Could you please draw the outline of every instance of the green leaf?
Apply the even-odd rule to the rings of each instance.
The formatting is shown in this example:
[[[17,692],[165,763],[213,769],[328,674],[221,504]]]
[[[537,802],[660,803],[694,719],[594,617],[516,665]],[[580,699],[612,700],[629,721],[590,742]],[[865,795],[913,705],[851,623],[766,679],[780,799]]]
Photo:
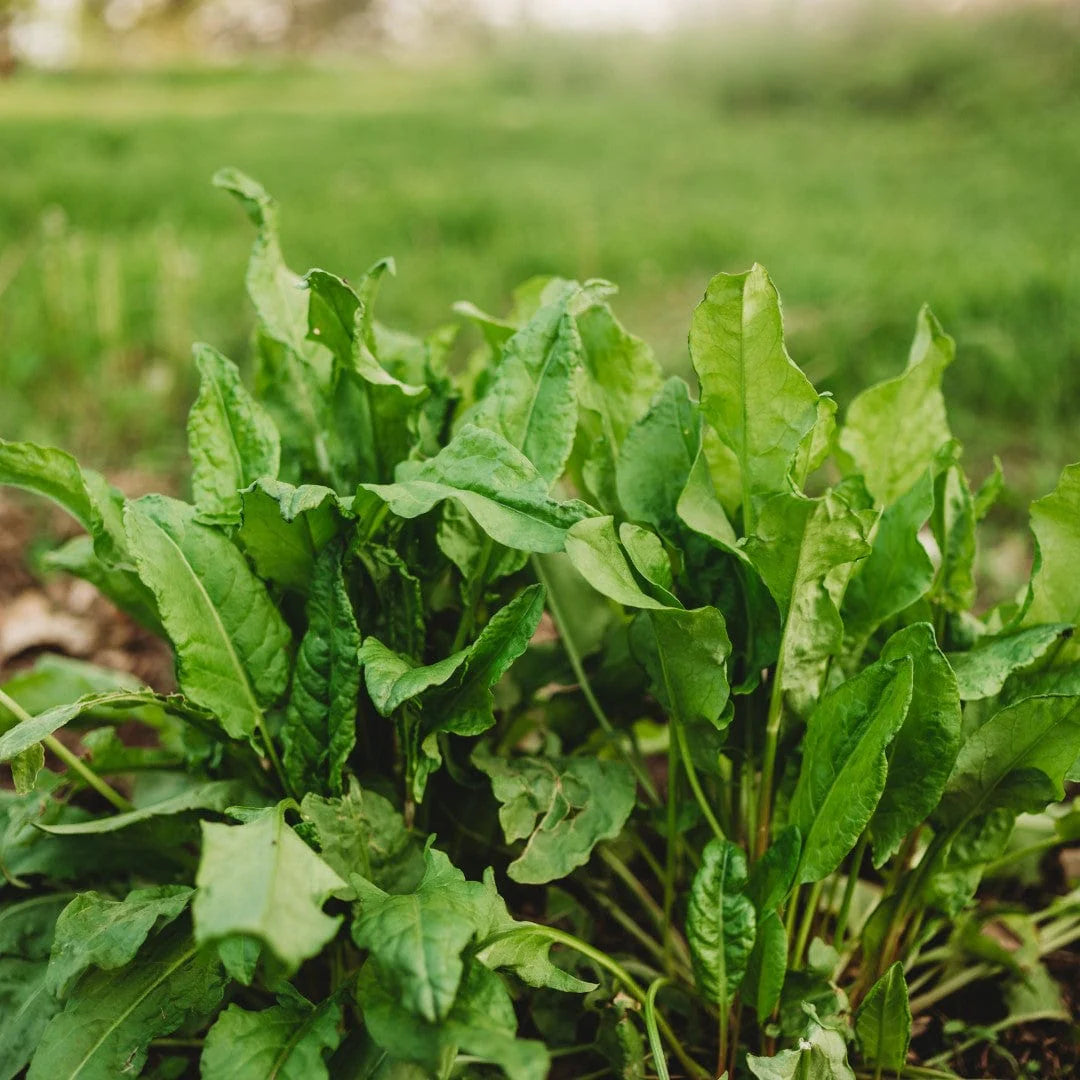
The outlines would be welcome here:
[[[912,660],[905,659],[896,662],[875,664],[856,675],[824,697],[808,719],[801,768],[789,811],[790,820],[800,829],[804,843],[795,883],[817,882],[836,870],[870,821],[886,784],[886,749],[903,723],[912,697]]]
[[[662,369],[647,344],[626,331],[605,303],[595,303],[578,313],[576,319],[583,346],[583,374],[579,390],[578,435],[572,461],[584,490],[592,494],[593,502],[609,512],[617,510],[616,463],[619,451],[633,422],[645,413],[662,384]]]
[[[869,826],[875,867],[880,867],[899,847],[905,837],[926,820],[937,805],[956,760],[961,741],[961,708],[956,680],[948,662],[937,646],[930,623],[918,623],[899,631],[890,638],[881,653],[880,661],[887,662],[910,658],[913,665],[913,690],[906,716],[889,752],[886,785]]]
[[[556,298],[540,308],[525,326],[508,339],[482,398],[462,417],[465,423],[497,433],[527,458],[550,487],[563,473],[573,445],[578,416],[577,385],[584,349],[569,306],[580,288],[568,283]]]
[[[909,607],[928,593],[933,583],[935,570],[932,560],[919,539],[919,533],[930,517],[934,507],[934,486],[932,471],[927,469],[905,494],[884,509],[873,536],[871,553],[856,568],[844,597],[843,612],[845,630],[848,637],[858,642],[867,638],[880,626]]]
[[[784,344],[780,300],[765,270],[757,265],[743,274],[721,274],[714,277],[693,316],[689,338],[691,357],[702,386],[702,413],[736,457],[740,470],[744,521],[749,532],[756,515],[755,499],[788,490],[788,475],[805,436],[816,426],[818,411],[818,393],[788,355]]]
[[[967,480],[959,464],[952,462],[937,476],[935,484],[935,505],[931,523],[940,554],[940,564],[934,588],[935,595],[948,611],[965,612],[974,604],[976,593],[975,570],[976,548],[976,514],[974,502]]]
[[[302,280],[285,265],[280,246],[277,203],[260,184],[235,168],[223,168],[214,175],[213,184],[235,196],[258,230],[247,270],[247,288],[264,332],[275,341],[285,346],[310,363],[325,351],[307,339],[309,294],[301,288]]]
[[[501,804],[499,818],[507,843],[529,838],[522,853],[508,866],[507,873],[515,881],[532,884],[548,882],[567,876],[574,868],[585,864],[597,842],[618,837],[635,803],[635,785],[632,773],[622,762],[586,757],[557,758],[547,757],[502,758],[491,755],[481,745],[473,754],[474,765],[491,778],[494,797]]]
[[[389,716],[403,704],[446,682],[465,661],[468,650],[461,650],[442,660],[430,665],[418,665],[388,648],[374,637],[367,637],[359,651],[359,661],[362,666],[366,689],[380,715]]]
[[[200,390],[188,416],[188,441],[192,470],[192,490],[200,519],[209,523],[235,523],[240,519],[241,492],[261,477],[276,478],[280,460],[280,441],[273,420],[245,389],[237,365],[209,346],[200,344],[194,347],[194,359],[200,375]]]
[[[193,906],[196,939],[200,945],[240,933],[261,940],[290,973],[305,960],[317,954],[334,937],[341,920],[324,915],[322,908],[328,896],[346,884],[285,822],[286,802],[245,824],[235,826],[202,822],[202,853],[196,879],[197,891]]]
[[[801,835],[797,826],[789,825],[778,832],[764,854],[751,866],[746,891],[760,914],[773,910],[785,901],[793,885],[801,853]]]
[[[1049,802],[1064,797],[1064,777],[1080,753],[1080,698],[1059,696],[1030,697],[997,712],[963,743],[934,819],[937,826],[947,828],[951,835],[990,812],[1001,809],[1013,813],[1042,811]]]
[[[822,465],[832,451],[836,433],[837,402],[827,392],[818,398],[815,424],[802,440],[793,463],[791,474],[796,487],[800,490],[804,487],[807,477]]]
[[[416,890],[406,895],[391,895],[359,877],[351,879],[360,896],[359,912],[352,928],[353,941],[361,948],[369,950],[376,959],[396,1000],[409,1012],[432,1023],[446,1019],[454,1003],[464,971],[463,950],[476,934],[478,916],[486,910],[485,889],[481,883],[466,881],[464,874],[452,865],[446,855],[429,847],[425,852],[426,870]]]
[[[551,961],[549,954],[553,943],[542,927],[515,920],[511,917],[505,903],[496,890],[493,871],[489,868],[485,873],[483,881],[489,913],[488,919],[478,932],[482,942],[475,955],[477,959],[491,969],[509,969],[524,982],[533,987],[544,987],[569,993],[587,993],[597,988],[597,984],[583,981],[562,970]]]
[[[787,704],[798,716],[804,716],[818,697],[830,658],[838,654],[843,646],[843,624],[838,610],[854,565],[871,551],[868,538],[876,516],[872,512],[853,508],[840,493],[830,491],[817,500],[795,495],[776,495],[762,506],[756,533],[746,541],[746,551],[778,605],[785,620],[777,675]]]
[[[4,956],[0,960],[0,1079],[11,1080],[21,1074],[40,1044],[45,1027],[60,1008],[60,1004],[48,990],[45,978],[47,961]]]
[[[296,790],[340,793],[343,788],[343,770],[356,740],[357,706],[360,683],[360,635],[343,574],[341,549],[335,544],[325,550],[315,566],[307,607],[307,629],[299,647],[281,736],[284,747],[283,761],[286,775]]]
[[[775,910],[768,910],[758,918],[754,943],[748,959],[745,978],[742,991],[743,996],[754,1008],[760,1021],[764,1023],[771,1015],[779,1000],[787,970],[788,956],[787,937],[783,922]]]
[[[216,960],[199,952],[182,925],[165,930],[139,957],[138,962],[119,969],[93,972],[81,979],[64,1008],[46,1027],[28,1073],[28,1080],[113,1080],[120,1076],[140,1074],[152,1039],[171,1034],[191,1018],[205,1016],[221,999],[223,987]]]
[[[417,441],[417,411],[429,392],[426,387],[407,384],[396,378],[380,364],[375,354],[377,347],[372,326],[372,306],[379,282],[392,263],[385,260],[372,267],[360,282],[359,293],[342,279],[323,270],[310,270],[304,280],[310,292],[309,336],[330,348],[335,359],[329,411],[324,422],[331,468],[338,488],[361,481],[389,481],[395,464],[407,457]]]
[[[113,488],[97,473],[82,469],[69,453],[50,447],[43,447],[27,442],[10,442],[0,438],[0,484],[16,486],[39,494],[55,502],[75,518],[91,536],[98,556],[110,563],[127,562],[123,517],[123,496]]]
[[[338,1029],[342,1013],[341,1004],[334,997],[316,1007],[296,992],[280,996],[277,1005],[253,1013],[233,1004],[223,1011],[207,1034],[200,1062],[202,1080],[329,1080],[326,1058],[339,1044],[341,1037]]]
[[[26,794],[34,789],[38,775],[45,765],[44,747],[40,743],[36,743],[11,759],[10,765],[13,787],[18,794]]]
[[[931,464],[938,450],[951,438],[941,388],[942,374],[955,356],[955,346],[928,308],[924,306],[919,315],[914,339],[904,374],[866,389],[851,403],[839,439],[840,448],[852,459],[876,502],[883,507],[892,504],[912,486]]]
[[[241,493],[242,513],[237,539],[253,562],[260,578],[303,592],[308,590],[317,557],[332,539],[343,531],[345,521],[352,515],[352,500],[341,498],[329,487],[306,484],[298,487],[270,478],[263,478]]]
[[[701,418],[697,405],[690,400],[688,387],[681,378],[673,377],[666,381],[652,403],[649,411],[628,430],[618,455],[616,473],[618,499],[629,519],[649,526],[668,537],[677,533],[679,521],[677,506],[701,447]]]
[[[347,792],[339,798],[326,798],[310,793],[304,796],[301,806],[303,819],[312,823],[317,834],[323,860],[346,882],[352,874],[359,874],[384,889],[395,892],[411,891],[422,877],[423,861],[419,847],[405,825],[401,814],[387,799],[375,792],[361,789],[355,778],[350,777]]]
[[[756,918],[753,904],[745,892],[748,880],[745,854],[730,841],[714,838],[703,848],[701,864],[692,883],[687,909],[686,928],[696,980],[703,996],[721,1008],[728,1008],[744,978],[755,938]]]
[[[723,616],[715,607],[705,607],[688,611],[672,609],[651,611],[641,621],[647,621],[652,630],[651,641],[640,631],[631,637],[632,648],[648,672],[658,699],[671,716],[687,726],[704,721],[721,730],[726,726],[725,709],[730,696],[726,664],[732,650]]]
[[[397,470],[395,483],[387,485],[360,485],[380,497],[401,518],[415,518],[431,510],[438,503],[451,497],[463,505],[487,534],[498,543],[524,551],[553,552],[563,548],[566,529],[594,512],[578,500],[559,502],[548,496],[548,483],[521,453],[495,433],[466,424],[438,454],[425,462],[403,462]]]
[[[799,1049],[783,1050],[771,1058],[747,1055],[747,1067],[757,1080],[855,1080],[855,1074],[847,1062],[846,1044],[843,1036],[839,1032],[812,1022],[804,1037],[799,1039]]]
[[[1032,530],[1036,539],[1038,556],[1031,584],[1032,600],[1024,618],[1026,626],[1042,623],[1064,622],[1075,625],[1080,622],[1080,582],[1075,571],[1080,550],[1080,463],[1065,467],[1054,492],[1032,503],[1030,513]]]
[[[193,507],[162,496],[147,496],[128,505],[127,517],[129,538],[141,578],[154,592],[165,628],[177,654],[178,683],[187,697],[215,714],[231,738],[250,737],[264,722],[264,708],[275,703],[285,691],[289,672],[290,633],[262,584],[251,572],[239,551],[220,532],[196,522]]]
[[[651,609],[663,609],[666,604],[652,598],[641,589],[616,535],[613,517],[594,517],[580,520],[567,531],[565,543],[567,556],[576,569],[593,588],[624,606]]]
[[[56,835],[88,835],[109,833],[133,826],[153,818],[180,814],[196,810],[220,813],[251,795],[251,789],[244,781],[222,780],[197,784],[169,798],[142,806],[137,809],[100,818],[92,818],[82,821],[59,824],[42,823],[39,827],[46,832]]]
[[[899,1073],[905,1065],[911,1035],[912,1017],[908,1002],[908,993],[901,962],[896,961],[871,988],[856,1013],[855,1030],[865,1058],[870,1064]]]
[[[947,658],[956,676],[961,700],[979,700],[995,696],[1002,690],[1011,675],[1031,665],[1072,633],[1072,625],[1063,623],[1032,626],[1018,631],[981,640],[968,652],[948,654]]]
[[[71,987],[82,973],[93,966],[106,971],[122,967],[133,959],[151,932],[175,920],[187,907],[194,890],[184,886],[162,886],[132,890],[121,902],[92,891],[80,894],[65,907],[57,920],[46,982],[50,990],[60,998],[66,997]]]
[[[21,901],[9,902],[0,907],[0,957],[16,957],[29,960],[47,959],[51,948],[56,920],[60,912],[73,897],[73,893],[44,893]]]
[[[360,974],[358,995],[367,1029],[376,1042],[401,1061],[417,1061],[426,1067],[426,1075],[437,1075],[449,1068],[459,1051],[501,1067],[509,1080],[544,1080],[550,1066],[548,1054],[541,1043],[514,1037],[517,1023],[512,1001],[498,976],[480,964],[470,963],[452,1011],[440,1024],[431,1023],[406,1010],[394,995],[384,970],[377,961],[369,960]]]
[[[542,585],[530,585],[492,616],[476,639],[466,650],[463,664],[455,670],[451,678],[433,688],[424,700],[424,723],[427,730],[447,731],[463,735],[477,735],[487,730],[495,723],[493,689],[515,660],[524,653],[538,626],[544,610],[545,593]]]

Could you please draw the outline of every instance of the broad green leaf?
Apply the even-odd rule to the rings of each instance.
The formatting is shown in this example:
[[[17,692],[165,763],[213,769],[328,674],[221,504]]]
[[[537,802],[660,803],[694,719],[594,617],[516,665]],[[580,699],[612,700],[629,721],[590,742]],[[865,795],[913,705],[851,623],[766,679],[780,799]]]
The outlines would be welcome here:
[[[432,689],[424,701],[424,721],[426,729],[452,732],[463,735],[478,735],[495,723],[493,689],[515,660],[524,653],[543,615],[545,594],[541,584],[527,587],[492,616],[476,639],[466,650],[463,664],[455,670],[451,678]]]
[[[46,985],[47,961],[39,959],[35,960],[3,955],[0,959],[0,1079],[11,1080],[21,1074],[39,1046],[46,1026],[61,1006]]]
[[[473,763],[491,779],[493,794],[500,805],[499,818],[507,843],[528,838],[524,850],[506,869],[514,881],[533,884],[557,880],[588,861],[595,844],[619,835],[635,803],[635,785],[632,773],[622,762],[586,757],[495,757],[479,746],[473,755]]]
[[[451,1013],[440,1023],[432,1023],[406,1010],[393,994],[392,985],[380,963],[369,959],[361,973],[357,990],[365,1024],[373,1039],[397,1059],[422,1063],[428,1076],[438,1075],[449,1068],[458,1052],[499,1065],[509,1080],[544,1080],[551,1065],[542,1043],[515,1038],[517,1021],[510,997],[498,976],[480,964],[470,963]]]
[[[285,691],[289,672],[290,632],[261,583],[251,572],[241,553],[219,532],[196,521],[193,507],[162,496],[148,496],[127,505],[128,538],[142,579],[154,592],[164,625],[176,651],[178,683],[187,697],[215,714],[232,738],[249,737],[263,724],[264,708],[275,703]]]
[[[919,314],[915,336],[905,370],[901,375],[871,387],[861,393],[849,407],[839,438],[839,446],[851,458],[877,503],[883,507],[892,504],[912,486],[930,465],[939,449],[951,438],[941,388],[942,373],[955,357],[955,346],[928,308],[924,307]]]
[[[61,911],[74,897],[74,893],[44,893],[22,900],[9,902],[0,907],[0,957],[15,957],[30,960],[42,960],[48,957],[51,948],[56,920]]]
[[[424,462],[404,462],[398,467],[395,483],[387,485],[360,485],[383,500],[395,515],[405,518],[419,517],[447,498],[459,501],[487,534],[498,543],[524,551],[553,552],[562,549],[567,528],[594,512],[578,500],[559,502],[548,496],[548,483],[521,453],[495,433],[466,424],[437,456]]]
[[[301,288],[302,280],[285,265],[280,246],[277,202],[256,182],[235,168],[223,168],[214,175],[213,184],[235,196],[257,229],[257,233],[247,270],[247,289],[264,332],[275,341],[287,347],[307,362],[316,362],[326,354],[321,347],[307,340],[309,295]]]
[[[92,537],[96,553],[109,563],[127,562],[123,515],[123,496],[109,485],[98,473],[81,469],[74,457],[64,451],[27,442],[11,442],[0,438],[0,484],[16,486],[41,495],[54,501],[75,518]]]
[[[616,476],[618,497],[626,516],[637,523],[644,524],[667,536],[676,534],[679,522],[677,506],[701,447],[701,420],[698,406],[690,400],[688,387],[681,378],[673,377],[666,381],[646,414],[628,430],[618,454]]]
[[[833,447],[837,426],[836,422],[837,402],[827,393],[818,397],[816,419],[813,427],[803,438],[794,460],[791,475],[797,489],[801,490],[805,485],[807,477],[823,464]]]
[[[592,501],[609,513],[617,509],[616,464],[619,450],[632,424],[645,413],[662,384],[662,369],[646,343],[627,332],[604,303],[596,303],[578,313],[576,319],[583,346],[583,376],[580,383],[577,443],[572,461],[586,491],[592,494]]]
[[[934,587],[934,595],[950,612],[968,611],[974,603],[976,594],[975,570],[976,550],[976,515],[974,502],[966,477],[958,463],[952,461],[937,477],[935,483],[935,504],[931,523],[940,554],[940,563]]]
[[[171,1034],[190,1019],[204,1016],[220,1002],[223,987],[216,960],[197,949],[182,925],[165,930],[139,957],[138,962],[118,969],[90,973],[79,982],[64,1008],[46,1027],[28,1073],[28,1080],[112,1080],[120,1076],[140,1074],[152,1039]]]
[[[790,821],[799,827],[804,843],[795,883],[817,882],[836,870],[868,824],[885,787],[887,769],[886,750],[903,723],[912,697],[912,661],[906,658],[897,662],[876,664],[853,677],[823,698],[808,719],[801,768],[789,811]]]
[[[476,958],[491,969],[509,969],[524,982],[533,987],[544,987],[570,993],[587,993],[595,989],[598,984],[585,982],[558,968],[551,960],[549,955],[553,942],[540,926],[515,920],[511,917],[505,903],[496,890],[493,871],[489,868],[485,873],[483,881],[488,907],[488,919],[478,933],[482,943],[476,953]]]
[[[280,460],[280,440],[272,419],[245,389],[237,365],[209,346],[200,344],[194,347],[194,359],[200,375],[199,392],[189,414],[187,428],[194,500],[201,520],[213,523],[235,523],[240,519],[241,492],[261,477],[276,478]]]
[[[356,740],[357,707],[360,684],[360,635],[343,573],[341,548],[333,544],[325,549],[315,565],[307,607],[307,628],[299,647],[281,735],[284,746],[283,763],[287,777],[295,790],[339,794],[343,788],[343,770]]]
[[[919,532],[929,519],[934,507],[933,473],[928,469],[903,495],[884,509],[871,540],[873,550],[855,569],[844,598],[843,615],[846,635],[857,642],[865,639],[884,623],[909,607],[928,593],[933,583],[935,570],[932,560],[920,541]]]
[[[376,482],[390,480],[396,463],[406,458],[417,440],[416,412],[428,393],[427,387],[406,384],[387,371],[376,358],[371,309],[380,279],[392,264],[384,260],[370,269],[361,280],[358,293],[341,278],[322,270],[310,270],[304,280],[310,292],[309,337],[329,347],[335,358],[329,409],[324,423],[332,473],[339,488],[362,480]]]
[[[567,531],[565,542],[567,556],[578,571],[593,588],[624,606],[651,609],[661,609],[667,606],[645,593],[639,585],[615,532],[614,521],[612,517],[593,517],[580,520]]]
[[[573,445],[578,416],[577,384],[584,349],[569,305],[579,290],[576,285],[568,284],[557,298],[541,307],[523,328],[506,342],[483,397],[463,416],[464,422],[497,433],[527,458],[550,487],[562,474]]]
[[[967,701],[993,697],[1002,690],[1010,676],[1034,663],[1071,634],[1071,624],[1057,623],[1031,626],[1022,630],[982,640],[968,652],[948,654],[947,658],[956,676],[961,699]]]
[[[888,773],[884,790],[869,826],[875,866],[880,867],[899,847],[905,837],[926,820],[937,805],[953,767],[961,743],[961,708],[956,680],[948,661],[937,646],[932,627],[927,623],[916,623],[894,634],[882,650],[880,661],[889,662],[910,658],[913,665],[913,690],[906,717],[888,753]]]
[[[340,1003],[332,998],[316,1007],[294,991],[279,998],[278,1005],[252,1013],[233,1003],[222,1012],[207,1034],[200,1062],[200,1074],[203,1080],[329,1080],[326,1058],[339,1044],[341,1037],[338,1029],[342,1012]]]
[[[743,981],[755,939],[756,918],[753,904],[745,892],[747,881],[746,856],[731,841],[714,838],[704,848],[700,865],[692,884],[687,908],[686,931],[696,979],[703,996],[721,1008],[728,1008]]]
[[[899,1073],[905,1065],[911,1034],[912,1018],[908,1002],[908,994],[902,964],[897,960],[871,988],[856,1012],[855,1029],[864,1057],[870,1064]]]
[[[352,499],[340,499],[332,489],[318,485],[293,486],[270,478],[263,478],[241,493],[242,505],[241,524],[236,537],[253,562],[260,578],[306,593],[310,585],[317,557],[331,540],[342,532],[352,512]]]
[[[444,502],[436,538],[439,548],[461,572],[463,594],[467,592],[471,583],[482,581],[488,586],[508,575],[519,571],[528,560],[528,553],[511,549],[495,544],[484,532],[462,505],[452,499]]]
[[[838,609],[855,564],[870,552],[869,537],[876,516],[872,512],[853,508],[840,494],[831,491],[817,500],[795,495],[777,495],[762,505],[756,533],[747,540],[746,552],[776,601],[785,622],[777,674],[787,704],[797,715],[804,716],[818,697],[830,658],[838,654],[843,646],[843,625]]]
[[[248,935],[261,941],[290,972],[322,949],[335,934],[341,919],[326,916],[321,909],[330,894],[345,887],[345,882],[285,823],[285,803],[245,824],[233,826],[202,822],[202,853],[196,879],[197,891],[193,906],[196,939],[200,945],[236,934]]]
[[[847,1061],[846,1043],[842,1034],[818,1023],[811,1023],[810,1029],[800,1038],[798,1049],[782,1050],[773,1057],[769,1058],[747,1054],[747,1067],[757,1080],[855,1080],[855,1074]]]
[[[152,931],[160,929],[177,918],[187,907],[194,890],[184,886],[162,886],[132,890],[121,902],[92,891],[81,893],[66,906],[57,920],[47,976],[48,989],[63,999],[80,975],[92,966],[106,971],[122,967],[133,959]]]
[[[197,810],[220,813],[251,795],[250,787],[243,781],[221,780],[199,784],[161,801],[150,803],[128,812],[63,824],[41,824],[40,829],[55,835],[88,835],[114,832],[157,817],[169,816]]]
[[[461,650],[442,660],[430,665],[417,665],[387,647],[373,637],[367,637],[359,651],[359,660],[362,665],[366,689],[380,715],[389,716],[404,703],[447,681],[465,661],[468,650]]]
[[[671,716],[687,726],[703,721],[721,729],[726,726],[725,709],[730,695],[726,666],[731,646],[723,616],[715,607],[704,607],[693,610],[656,610],[640,617],[640,622],[651,627],[651,636],[636,627],[630,643],[649,675],[658,699]]]
[[[654,592],[671,607],[682,607],[672,592],[674,582],[671,561],[661,539],[654,533],[631,523],[625,522],[619,526],[619,539],[634,568],[652,587]]]
[[[350,777],[347,793],[337,798],[325,798],[309,792],[300,804],[303,818],[314,826],[319,841],[322,859],[346,882],[352,874],[359,874],[381,888],[394,892],[411,891],[421,878],[424,864],[419,847],[406,827],[401,814],[386,798],[376,792],[361,789],[355,778]]]
[[[413,893],[393,896],[357,876],[352,879],[360,898],[359,912],[352,926],[352,936],[358,947],[369,950],[376,959],[395,998],[408,1012],[433,1023],[446,1019],[456,999],[465,966],[463,952],[476,933],[486,910],[485,888],[481,883],[466,881],[464,874],[452,865],[446,855],[429,847],[425,852],[426,866],[424,876]]]
[[[934,820],[954,836],[962,828],[996,809],[1013,813],[1042,811],[1049,802],[1064,797],[1063,779],[1080,753],[1080,697],[1044,696],[1025,699],[999,711],[963,743]]]
[[[142,683],[132,675],[83,661],[51,653],[44,653],[34,661],[32,666],[16,672],[0,685],[1,689],[33,716],[86,696],[118,691],[139,691],[143,689]],[[0,703],[0,731],[5,731],[19,721]]]
[[[710,428],[703,432],[702,444],[676,505],[676,511],[680,520],[691,529],[744,562],[747,556],[737,542],[736,533],[729,517],[728,503],[738,506],[739,496],[725,500],[716,483],[715,471],[709,463],[710,443],[719,442]],[[726,452],[731,453],[724,444],[718,444]]]
[[[1030,513],[1032,531],[1036,537],[1038,557],[1031,584],[1032,600],[1024,618],[1025,625],[1056,622],[1080,623],[1080,578],[1076,575],[1077,556],[1080,551],[1080,463],[1065,467],[1053,493],[1032,503]]]
[[[756,515],[755,499],[788,490],[788,475],[805,436],[815,427],[818,415],[818,394],[789,356],[784,345],[780,300],[765,270],[757,265],[743,274],[721,274],[714,277],[693,316],[689,338],[691,357],[702,387],[701,411],[726,445],[735,453],[741,476],[743,519],[749,532]]]
[[[753,863],[750,869],[746,893],[753,901],[758,912],[763,914],[776,908],[785,901],[793,885],[801,853],[801,837],[798,827],[789,825],[778,832],[770,845],[759,859]]]
[[[788,948],[787,937],[783,922],[775,910],[768,910],[758,917],[754,942],[747,963],[746,973],[742,991],[743,996],[754,1008],[760,1021],[764,1022],[771,1015],[779,1000],[785,976],[787,972]]]

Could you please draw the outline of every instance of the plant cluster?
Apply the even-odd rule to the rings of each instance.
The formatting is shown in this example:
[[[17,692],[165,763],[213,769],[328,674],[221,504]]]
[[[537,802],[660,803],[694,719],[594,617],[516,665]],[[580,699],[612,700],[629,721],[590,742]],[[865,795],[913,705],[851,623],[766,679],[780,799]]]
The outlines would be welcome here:
[[[258,229],[247,284],[256,311],[254,391],[224,355],[196,346],[200,388],[190,414],[191,502],[154,494],[130,500],[61,450],[0,442],[0,480],[52,497],[86,527],[45,561],[88,580],[174,647],[178,694],[160,695],[114,672],[48,657],[0,689],[0,752],[14,783],[0,798],[0,1077],[95,1080],[137,1075],[237,1080],[347,1078],[742,1076],[764,1079],[951,1075],[908,1063],[912,1016],[976,979],[997,977],[1011,1008],[1062,1012],[1040,956],[1080,936],[1076,892],[1035,913],[977,904],[980,883],[1077,836],[1080,814],[1061,803],[1080,758],[1080,656],[1071,635],[1080,611],[1080,465],[1031,510],[1038,555],[1030,584],[1016,600],[975,615],[976,528],[1002,488],[1000,469],[973,491],[948,426],[940,385],[954,345],[924,309],[905,371],[853,400],[843,422],[785,352],[778,295],[762,268],[715,277],[692,317],[689,345],[701,392],[671,377],[611,313],[605,281],[531,280],[504,319],[458,305],[483,338],[459,374],[449,370],[454,326],[420,339],[381,326],[372,310],[387,261],[353,283],[319,269],[297,279],[281,258],[274,202],[249,178],[226,170],[216,180],[238,198]],[[982,932],[988,920],[1006,921],[1018,949]]]

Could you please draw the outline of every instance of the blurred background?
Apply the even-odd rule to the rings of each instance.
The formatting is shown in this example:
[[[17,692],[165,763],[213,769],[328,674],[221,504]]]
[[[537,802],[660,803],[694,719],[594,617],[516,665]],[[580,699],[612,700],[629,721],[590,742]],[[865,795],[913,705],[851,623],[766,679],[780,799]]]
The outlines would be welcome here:
[[[622,287],[616,310],[676,372],[685,370],[688,317],[712,273],[764,263],[784,297],[791,355],[844,406],[865,383],[902,369],[919,305],[927,300],[960,346],[947,380],[955,424],[977,478],[1001,452],[1018,517],[1080,451],[1080,4],[788,0],[0,0],[0,435],[59,443],[101,469],[138,468],[164,478],[183,476],[183,422],[191,397],[190,342],[207,339],[243,364],[252,317],[242,283],[253,231],[232,200],[208,183],[215,168],[230,163],[257,177],[280,200],[286,257],[297,271],[319,265],[349,276],[392,254],[399,271],[380,296],[380,319],[421,333],[453,319],[451,302],[468,298],[487,310],[504,311],[514,286],[534,273],[609,278]]]

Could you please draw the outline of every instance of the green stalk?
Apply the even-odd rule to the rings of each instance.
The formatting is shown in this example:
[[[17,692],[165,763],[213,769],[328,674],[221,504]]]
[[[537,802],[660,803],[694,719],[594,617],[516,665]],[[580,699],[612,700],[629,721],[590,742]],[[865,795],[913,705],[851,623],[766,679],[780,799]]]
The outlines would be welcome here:
[[[560,640],[590,711],[617,750],[635,774],[640,786],[654,806],[661,806],[661,801],[654,785],[638,754],[629,752],[593,692],[576,645],[565,628],[565,619],[538,558],[533,554],[529,559],[538,580],[545,588],[547,606],[559,632]]]
[[[666,1058],[660,1038],[655,1007],[655,999],[660,989],[669,984],[669,979],[661,977],[653,981],[648,988],[644,1005],[644,1020],[655,1069],[659,1080],[670,1080]]]
[[[780,654],[774,671],[767,717],[757,820],[756,856],[760,859],[768,846],[772,793],[781,722],[783,713],[783,695],[781,689],[783,670],[783,639]]]
[[[792,956],[792,967],[796,969],[801,966],[803,953],[809,940],[811,929],[819,904],[824,885],[824,878],[813,885],[809,895]]]
[[[85,784],[104,798],[121,814],[134,810],[134,805],[107,783],[56,737],[51,734],[45,736],[40,742],[70,770],[81,778]],[[6,693],[0,689],[0,703],[22,723],[32,721],[31,715]]]
[[[869,834],[864,831],[856,847],[849,869],[848,876],[834,933],[834,945],[838,950],[842,950],[843,944],[851,907],[861,868],[869,841]]]
[[[678,843],[679,837],[677,825],[677,801],[678,757],[675,740],[671,739],[669,731],[668,750],[668,765],[665,863],[663,881],[663,911],[665,926],[671,927],[674,902]],[[673,972],[672,937],[670,933],[664,933],[663,965],[670,976]]]
[[[260,712],[257,722],[257,726],[268,758],[285,794],[292,798],[297,794],[292,789],[274,745],[273,739],[266,724],[265,719]]]
[[[494,549],[494,541],[486,535],[481,547],[477,569],[469,585],[468,594],[451,648],[451,653],[455,653],[462,649],[475,624],[476,611],[482,598],[489,566]]]
[[[669,723],[674,729],[681,759],[690,787],[706,821],[717,838],[722,840],[726,838],[725,832],[718,821],[711,808],[701,785],[691,758],[689,747],[682,724],[674,718],[670,718]]]
[[[605,954],[572,935],[558,929],[540,924],[531,924],[531,928],[553,941],[576,951],[613,976],[636,1001],[644,1007],[647,994],[622,965]],[[657,1026],[683,1066],[691,1075],[705,1080],[709,1080],[709,1073],[691,1058],[662,1015],[655,1014]]]

